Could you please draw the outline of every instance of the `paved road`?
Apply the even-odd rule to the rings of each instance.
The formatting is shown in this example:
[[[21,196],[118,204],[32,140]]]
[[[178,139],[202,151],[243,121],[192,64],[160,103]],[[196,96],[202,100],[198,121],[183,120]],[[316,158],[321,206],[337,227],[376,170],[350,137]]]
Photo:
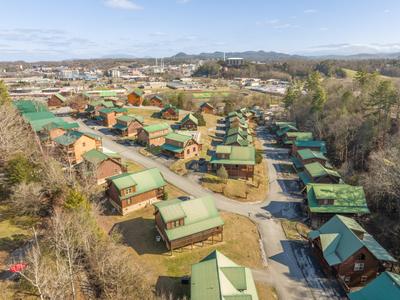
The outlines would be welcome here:
[[[289,192],[290,187],[277,173],[276,166],[283,163],[287,163],[287,150],[270,146],[272,139],[261,127],[257,133],[261,139],[265,141],[264,147],[265,151],[265,162],[268,168],[270,191],[267,198],[257,203],[242,203],[204,189],[193,177],[183,177],[176,174],[158,161],[140,154],[135,148],[121,145],[113,141],[110,137],[90,128],[80,121],[81,129],[85,131],[92,132],[103,136],[103,147],[118,153],[123,157],[134,161],[148,168],[157,167],[167,181],[172,183],[183,191],[196,197],[212,194],[216,201],[218,209],[250,217],[258,227],[264,251],[266,255],[265,263],[269,266],[262,266],[258,269],[253,271],[255,279],[272,284],[276,289],[280,299],[288,300],[321,299],[338,299],[336,292],[323,278],[319,279],[320,274],[308,260],[305,253],[294,242],[287,240],[280,223],[279,219],[275,218],[275,214],[288,219],[297,217],[296,205],[302,200]]]

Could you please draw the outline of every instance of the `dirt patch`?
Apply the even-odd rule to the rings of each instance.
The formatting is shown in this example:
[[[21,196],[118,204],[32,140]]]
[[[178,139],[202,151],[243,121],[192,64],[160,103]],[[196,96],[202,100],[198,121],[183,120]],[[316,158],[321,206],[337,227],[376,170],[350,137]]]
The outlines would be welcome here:
[[[306,225],[302,223],[294,221],[285,220],[281,220],[281,224],[284,231],[286,237],[291,240],[303,240],[308,236],[306,235],[310,232],[310,228]]]
[[[259,296],[259,300],[277,300],[278,298],[275,288],[263,282],[255,282],[257,290],[258,296]]]

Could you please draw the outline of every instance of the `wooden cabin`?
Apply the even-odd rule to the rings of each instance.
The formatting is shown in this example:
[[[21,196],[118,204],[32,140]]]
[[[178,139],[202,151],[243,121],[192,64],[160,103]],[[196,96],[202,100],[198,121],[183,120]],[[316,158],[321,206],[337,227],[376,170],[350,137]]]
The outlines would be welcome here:
[[[179,120],[179,109],[174,106],[168,104],[164,106],[164,107],[160,112],[160,118],[168,120]]]
[[[210,161],[209,164],[210,171],[216,172],[220,167],[224,166],[230,178],[241,178],[246,179],[253,178],[254,174],[255,158],[255,148],[250,146],[249,147],[231,146],[217,145],[215,152]]]
[[[337,184],[341,182],[341,175],[336,171],[325,167],[318,162],[308,164],[304,165],[304,171],[298,173],[301,185],[304,187],[310,183],[320,183],[333,184]]]
[[[121,158],[118,154],[114,153],[104,153],[101,151],[93,149],[83,154],[84,161],[87,165],[87,170],[84,171],[89,171],[94,170],[98,184],[102,184],[105,183],[107,178],[117,175],[121,174],[126,171],[126,168],[122,165]]]
[[[367,204],[364,191],[362,186],[352,186],[345,184],[329,184],[311,183],[306,186],[306,199],[307,213],[311,221],[312,228],[317,228],[326,222],[336,214],[344,215],[350,217],[356,217],[368,214],[370,213]]]
[[[200,144],[190,135],[181,134],[177,133],[170,133],[165,136],[165,143],[161,146],[162,152],[166,154],[175,158],[182,159],[186,159],[195,157],[199,156],[202,148]]]
[[[47,103],[48,107],[59,107],[64,106],[67,100],[64,96],[59,93],[55,93],[57,94],[53,94],[48,100]]]
[[[138,133],[143,127],[144,122],[144,118],[140,116],[132,115],[123,115],[116,118],[116,123],[113,127],[113,128],[120,136],[127,137],[137,137]]]
[[[100,110],[99,111],[99,117],[102,122],[103,126],[110,128],[114,126],[117,122],[117,118],[121,116],[126,115],[128,111],[126,108],[104,108]]]
[[[215,114],[215,108],[209,103],[205,102],[200,105],[200,112],[202,113],[211,114]]]
[[[192,113],[188,113],[179,123],[179,129],[182,130],[188,130],[197,131],[198,125],[198,120]]]
[[[159,123],[161,124],[156,124],[145,126],[139,129],[137,139],[139,143],[145,146],[160,146],[164,144],[165,142],[165,137],[169,132],[170,134],[171,130],[170,126],[166,123]]]
[[[64,134],[53,139],[53,143],[54,143],[57,149],[64,158],[65,161],[70,164],[76,164],[82,162],[84,153],[94,149],[98,150],[102,148],[102,142],[100,137],[96,135],[89,133],[77,131],[69,131]]]
[[[347,292],[354,288],[363,286],[378,276],[382,272],[393,269],[392,268],[397,262],[380,244],[353,219],[345,216],[336,215],[317,230],[309,232],[308,236],[309,242],[317,259],[321,265],[325,273],[336,276],[343,287]]]
[[[143,102],[143,93],[140,91],[138,90],[134,90],[127,95],[127,100],[128,104],[135,106],[142,106]]]
[[[150,106],[154,106],[162,108],[163,106],[164,101],[162,97],[158,95],[155,95],[150,98],[149,103]]]
[[[316,162],[320,163],[320,164],[326,168],[331,169],[333,168],[329,162],[327,158],[322,152],[316,151],[306,148],[307,149],[302,149],[297,151],[291,158],[291,159],[296,170],[296,171],[300,172],[304,169],[304,165],[309,164]]]
[[[297,140],[293,142],[291,150],[291,155],[296,156],[297,151],[300,150],[305,149],[309,149],[313,151],[317,151],[322,153],[325,155],[327,154],[326,145],[324,141],[316,140]]]
[[[220,216],[215,204],[214,200],[210,195],[205,197],[183,201],[177,199],[162,201],[153,204],[155,208],[155,225],[158,232],[165,243],[168,250],[172,250],[200,243],[203,244],[204,241],[218,242],[223,240],[223,228],[224,222]]]
[[[125,173],[111,177],[107,179],[108,187],[107,192],[106,192],[110,202],[118,211],[122,216],[132,211],[137,210],[160,200],[164,198],[164,190],[166,183],[160,171],[156,168],[153,168],[133,173]]]

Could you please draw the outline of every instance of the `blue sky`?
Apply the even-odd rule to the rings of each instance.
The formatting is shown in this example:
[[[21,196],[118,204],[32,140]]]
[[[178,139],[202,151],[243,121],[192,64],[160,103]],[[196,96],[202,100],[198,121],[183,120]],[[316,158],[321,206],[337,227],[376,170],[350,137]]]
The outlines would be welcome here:
[[[0,61],[21,59],[30,61],[47,59],[51,60],[75,58],[90,58],[121,54],[140,57],[169,56],[178,52],[195,53],[214,51],[235,51],[258,50],[305,54],[349,54],[357,52],[400,52],[400,36],[397,31],[400,26],[400,0],[246,0],[47,0],[2,0],[0,14]]]

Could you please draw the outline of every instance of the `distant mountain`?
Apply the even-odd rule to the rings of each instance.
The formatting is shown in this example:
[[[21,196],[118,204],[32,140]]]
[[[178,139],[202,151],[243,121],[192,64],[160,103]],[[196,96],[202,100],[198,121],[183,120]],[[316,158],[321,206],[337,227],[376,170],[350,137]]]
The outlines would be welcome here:
[[[225,58],[234,57],[239,57],[247,60],[262,61],[278,60],[297,59],[306,58],[298,55],[293,55],[277,52],[272,51],[268,52],[260,50],[260,51],[231,52],[225,52]],[[224,59],[224,52],[217,51],[217,52],[208,53],[192,54],[188,54],[180,52],[170,58],[175,59],[208,59]]]

